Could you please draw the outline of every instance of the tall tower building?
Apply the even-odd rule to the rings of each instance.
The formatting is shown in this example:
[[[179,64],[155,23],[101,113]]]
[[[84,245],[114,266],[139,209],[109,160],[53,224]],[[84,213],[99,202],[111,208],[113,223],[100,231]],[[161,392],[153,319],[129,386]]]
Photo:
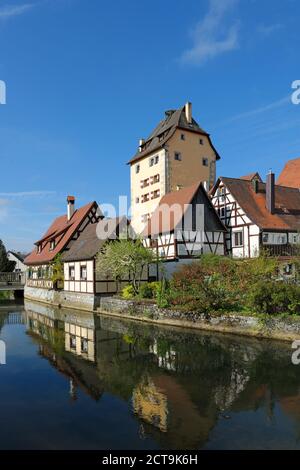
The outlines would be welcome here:
[[[169,110],[165,112],[165,118],[160,122],[147,139],[140,139],[138,150],[132,159],[128,162],[130,166],[132,226],[137,233],[141,233],[146,223],[158,205],[160,200],[166,193],[189,186],[202,179],[208,189],[214,185],[216,177],[216,161],[221,158],[212,143],[210,135],[199,126],[192,116],[192,105],[189,101],[186,105],[176,110]]]

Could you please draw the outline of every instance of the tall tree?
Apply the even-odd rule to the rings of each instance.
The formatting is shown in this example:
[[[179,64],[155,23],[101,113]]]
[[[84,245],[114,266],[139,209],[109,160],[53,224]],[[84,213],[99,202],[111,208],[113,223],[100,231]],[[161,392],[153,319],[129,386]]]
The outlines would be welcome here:
[[[8,258],[7,252],[3,243],[1,239],[0,241],[0,272],[11,272],[14,270],[16,263],[17,262],[11,261]]]
[[[119,281],[130,278],[129,279],[136,295],[139,291],[141,282],[146,270],[151,263],[155,262],[154,256],[152,251],[143,246],[141,240],[135,240],[121,239],[112,242],[108,242],[97,256],[97,271],[104,276],[111,276],[114,280]]]

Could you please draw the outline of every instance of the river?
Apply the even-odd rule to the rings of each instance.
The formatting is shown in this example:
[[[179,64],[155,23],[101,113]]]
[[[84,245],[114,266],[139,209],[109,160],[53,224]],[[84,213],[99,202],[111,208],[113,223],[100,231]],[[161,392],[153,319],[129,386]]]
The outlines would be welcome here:
[[[24,305],[0,305],[0,338],[6,345],[6,364],[0,365],[0,449],[254,449],[300,449],[300,367],[291,363],[292,344],[158,326],[70,310],[61,310],[26,301]]]

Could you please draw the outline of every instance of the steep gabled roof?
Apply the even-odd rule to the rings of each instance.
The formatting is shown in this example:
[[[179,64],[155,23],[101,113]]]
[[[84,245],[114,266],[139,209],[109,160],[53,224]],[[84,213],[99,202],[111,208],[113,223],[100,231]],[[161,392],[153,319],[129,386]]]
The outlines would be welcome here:
[[[290,160],[285,164],[284,168],[278,178],[276,183],[278,185],[296,188],[300,188],[300,158]]]
[[[256,179],[262,182],[262,180],[258,172],[254,172],[256,173],[251,173],[247,175],[243,176],[240,177],[240,179],[249,181],[253,181],[253,179]]]
[[[16,257],[19,261],[23,263],[25,258],[27,257],[27,254],[19,252],[17,252],[9,250],[8,253],[9,253]]]
[[[262,182],[258,182],[257,191],[256,193],[251,181],[236,178],[220,177],[214,187],[210,194],[213,196],[221,180],[222,181],[243,210],[253,223],[257,225],[262,229],[274,230],[295,231],[300,230],[300,193],[298,189],[275,185],[275,213],[271,214],[266,207],[266,184]]]
[[[93,208],[98,209],[98,204],[94,201],[76,210],[70,220],[68,221],[67,215],[63,215],[55,219],[41,239],[34,244],[37,245],[41,245],[41,251],[39,254],[36,247],[25,259],[24,262],[27,265],[35,265],[48,263],[54,259],[56,255],[62,251],[70,241],[82,223]],[[53,250],[50,249],[50,240],[55,240],[56,244]]]
[[[108,240],[113,240],[119,237],[120,233],[128,227],[129,223],[128,219],[125,217],[118,217],[120,218],[108,219],[105,218],[96,223],[88,225],[79,236],[77,240],[73,243],[69,250],[65,251],[61,259],[65,262],[89,260],[94,258],[99,251]]]
[[[154,212],[151,218],[148,222],[142,234],[144,237],[153,236],[160,234],[173,232],[181,224],[182,220],[188,209],[188,206],[193,203],[194,199],[198,194],[200,202],[205,204],[205,229],[212,229],[211,218],[213,218],[218,231],[226,231],[225,227],[221,221],[204,188],[201,181],[198,182],[190,186],[177,191],[171,192],[162,197],[158,206]]]
[[[212,143],[209,134],[200,127],[196,121],[192,117],[192,121],[191,125],[187,120],[185,110],[185,106],[178,109],[166,111],[165,118],[161,121],[159,123],[142,145],[142,151],[138,151],[128,163],[131,164],[136,162],[151,153],[164,147],[164,146],[174,134],[177,129],[185,130],[197,133],[201,135],[205,135],[209,140],[212,147],[216,153],[217,159],[221,159],[219,155]]]

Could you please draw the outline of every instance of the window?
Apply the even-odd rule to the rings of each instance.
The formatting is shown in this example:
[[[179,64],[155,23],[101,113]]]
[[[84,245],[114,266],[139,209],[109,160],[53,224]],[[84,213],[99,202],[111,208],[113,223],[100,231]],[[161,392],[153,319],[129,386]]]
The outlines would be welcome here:
[[[154,158],[150,158],[149,161],[149,165],[151,168],[154,164]]]
[[[225,187],[221,187],[220,189],[219,187],[218,195],[221,202],[225,200]]]
[[[181,140],[184,141],[185,141],[185,134],[182,133],[181,136]]]
[[[140,166],[138,163],[135,168],[136,173],[137,175],[140,171]]]
[[[223,218],[225,217],[225,207],[222,207],[220,210],[220,217]]]
[[[267,233],[263,233],[262,238],[263,243],[267,244],[269,240],[269,234]]]
[[[87,278],[87,270],[86,265],[82,265],[80,268],[80,279],[82,280],[86,280]]]
[[[155,164],[158,164],[159,160],[159,155],[155,156]]]
[[[238,247],[243,246],[243,231],[238,231],[240,232],[234,232],[233,235],[233,245],[234,247]]]
[[[145,178],[147,179],[141,180],[140,185],[141,189],[145,187],[149,186],[149,178]]]
[[[82,338],[81,341],[81,352],[86,353],[88,352],[88,340],[86,338]]]
[[[199,139],[199,144],[202,145],[204,145],[204,142],[202,138]]]
[[[71,280],[71,281],[75,279],[75,267],[73,266],[69,266],[69,280]]]
[[[150,197],[150,195],[151,194],[147,193],[141,196],[141,203],[143,203],[149,201]]]
[[[151,199],[154,199],[160,197],[160,190],[154,190],[156,191],[152,191],[151,194]]]
[[[54,250],[55,246],[55,240],[51,240],[50,243],[50,251]]]
[[[207,168],[208,164],[208,158],[202,158],[202,162],[203,166],[206,166]]]
[[[180,152],[175,152],[174,157],[176,161],[180,161],[182,160],[182,156]]]
[[[70,348],[76,350],[76,336],[72,335],[70,335]]]
[[[139,202],[139,197],[136,197],[135,199],[135,203],[138,204]]]
[[[37,253],[41,253],[41,250],[42,248],[40,243],[37,247]]]

